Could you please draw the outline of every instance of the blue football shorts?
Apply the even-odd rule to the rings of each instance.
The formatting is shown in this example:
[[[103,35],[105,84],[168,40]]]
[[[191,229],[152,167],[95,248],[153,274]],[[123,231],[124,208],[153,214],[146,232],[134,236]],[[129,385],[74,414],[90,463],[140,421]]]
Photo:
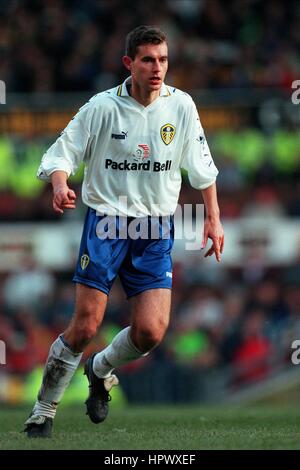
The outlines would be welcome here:
[[[98,215],[94,209],[89,208],[86,215],[78,258],[73,281],[93,287],[108,294],[118,274],[128,299],[148,289],[161,288],[172,289],[172,265],[171,252],[174,240],[174,224],[173,217],[150,217],[135,218],[116,216]]]

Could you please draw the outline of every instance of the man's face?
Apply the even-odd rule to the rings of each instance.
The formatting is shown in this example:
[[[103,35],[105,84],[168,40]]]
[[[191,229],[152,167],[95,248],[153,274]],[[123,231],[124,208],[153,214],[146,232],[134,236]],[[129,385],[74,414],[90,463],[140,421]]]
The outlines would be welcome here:
[[[164,80],[168,67],[168,51],[167,44],[164,42],[160,44],[148,44],[139,46],[137,54],[133,60],[127,56],[123,57],[123,61],[128,70],[130,70],[132,76],[132,80],[142,89],[148,92],[155,91],[160,89]]]

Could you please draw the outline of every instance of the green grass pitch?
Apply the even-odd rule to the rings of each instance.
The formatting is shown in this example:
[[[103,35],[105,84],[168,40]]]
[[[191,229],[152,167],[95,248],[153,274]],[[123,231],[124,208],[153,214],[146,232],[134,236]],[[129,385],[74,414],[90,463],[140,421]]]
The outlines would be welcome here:
[[[112,409],[109,416],[105,422],[99,425],[93,425],[85,414],[84,406],[73,408],[65,407],[58,412],[55,422],[53,438],[41,440],[29,439],[20,431],[24,428],[23,423],[28,413],[27,409],[8,408],[0,407],[0,449],[91,449],[114,450],[133,450],[137,449],[154,450],[162,449],[167,450],[235,449],[300,449],[300,407],[212,407],[196,406],[184,407],[179,406],[167,406],[129,407],[118,409]]]

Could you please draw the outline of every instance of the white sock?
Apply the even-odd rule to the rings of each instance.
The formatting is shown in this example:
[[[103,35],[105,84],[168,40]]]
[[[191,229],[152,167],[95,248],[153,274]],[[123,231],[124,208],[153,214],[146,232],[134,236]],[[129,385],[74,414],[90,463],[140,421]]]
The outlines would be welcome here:
[[[33,409],[33,414],[54,418],[57,407],[79,364],[83,353],[74,353],[64,342],[60,335],[54,342],[51,347],[49,353],[45,366],[42,384],[38,394],[38,398]]]
[[[100,378],[104,378],[109,377],[114,369],[128,362],[148,355],[150,352],[143,353],[136,348],[131,339],[130,334],[131,327],[127,327],[119,332],[114,338],[110,345],[100,352],[95,355],[93,363],[93,372]]]

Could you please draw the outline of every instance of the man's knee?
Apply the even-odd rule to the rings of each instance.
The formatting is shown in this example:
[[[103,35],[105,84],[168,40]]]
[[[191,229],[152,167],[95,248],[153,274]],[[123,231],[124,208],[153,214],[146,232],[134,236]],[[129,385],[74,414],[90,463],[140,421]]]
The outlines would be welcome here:
[[[138,349],[142,352],[146,352],[152,349],[156,346],[160,344],[164,336],[168,326],[168,323],[161,321],[155,325],[146,325],[142,326],[132,327],[132,338],[133,342]]]
[[[65,332],[64,337],[68,344],[76,351],[82,351],[89,343],[97,333],[98,326],[98,322],[93,313],[94,312],[87,308],[76,313],[69,326]]]
[[[84,349],[94,337],[97,331],[97,326],[88,324],[86,325],[79,325],[73,324],[72,327],[67,329],[63,335],[65,340],[75,352],[82,352]]]
[[[78,341],[87,344],[93,339],[97,332],[97,326],[95,322],[92,322],[88,323],[79,325],[76,329],[76,334],[78,338]]]

